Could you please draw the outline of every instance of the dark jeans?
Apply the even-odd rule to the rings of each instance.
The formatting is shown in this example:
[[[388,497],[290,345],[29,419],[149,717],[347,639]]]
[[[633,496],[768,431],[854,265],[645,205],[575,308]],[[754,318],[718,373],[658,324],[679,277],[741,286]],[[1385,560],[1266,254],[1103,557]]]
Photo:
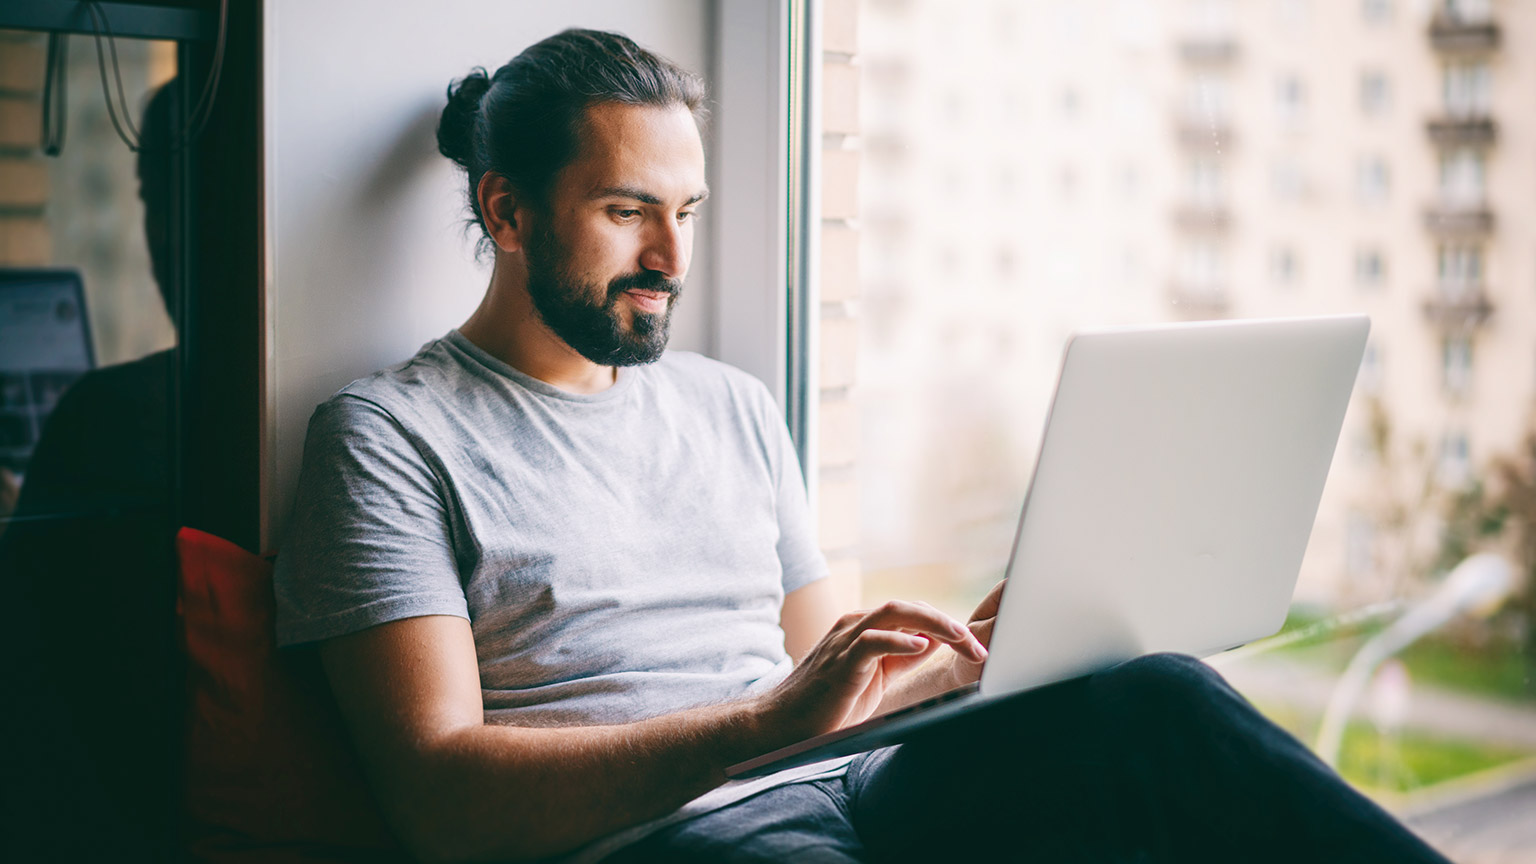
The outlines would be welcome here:
[[[1193,658],[1166,654],[1141,658],[1097,674],[1033,691],[897,746],[862,755],[842,778],[787,785],[661,831],[619,853],[610,861],[741,862],[969,861],[1074,862],[1446,862],[1374,803],[1354,791],[1296,740],[1266,719],[1211,669]]]

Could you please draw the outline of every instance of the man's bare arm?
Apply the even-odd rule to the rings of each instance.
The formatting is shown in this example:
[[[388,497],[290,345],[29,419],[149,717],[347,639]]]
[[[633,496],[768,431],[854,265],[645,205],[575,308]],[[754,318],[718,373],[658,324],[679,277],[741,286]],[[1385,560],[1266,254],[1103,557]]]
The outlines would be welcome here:
[[[324,643],[320,651],[329,680],[386,813],[410,850],[425,861],[533,858],[565,851],[612,831],[663,814],[724,781],[723,767],[761,752],[749,705],[704,708],[631,725],[544,729],[485,725],[476,655],[469,622],[453,616],[429,616],[392,622]]]
[[[893,603],[871,611],[843,616],[784,683],[766,695],[739,703],[695,709],[627,725],[543,729],[485,725],[473,635],[467,621],[446,615],[400,620],[322,643],[321,658],[372,784],[393,826],[414,855],[426,861],[530,859],[560,853],[612,832],[664,814],[724,781],[724,769],[731,764],[868,716],[907,658],[928,652],[932,641],[948,641],[979,657],[980,646],[959,625],[923,606]]]

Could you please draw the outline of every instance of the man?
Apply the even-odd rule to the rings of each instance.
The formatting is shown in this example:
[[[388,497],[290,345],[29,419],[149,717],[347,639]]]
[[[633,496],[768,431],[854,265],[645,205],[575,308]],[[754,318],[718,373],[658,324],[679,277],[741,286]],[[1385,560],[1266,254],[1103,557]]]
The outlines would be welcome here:
[[[471,209],[496,261],[485,300],[464,325],[402,364],[350,385],[319,408],[310,426],[293,532],[278,565],[279,640],[315,644],[385,811],[409,848],[425,860],[530,859],[572,853],[580,860],[889,860],[954,852],[1138,861],[1265,857],[1291,832],[1353,860],[1442,860],[1354,793],[1192,659],[1159,656],[1061,686],[914,743],[743,783],[723,784],[727,765],[978,678],[1000,590],[994,589],[964,625],[923,604],[897,603],[838,617],[810,526],[794,452],[765,388],[742,373],[696,355],[664,353],[669,317],[687,272],[698,209],[708,193],[698,126],[704,92],[698,79],[615,34],[570,30],[532,46],[491,76],[476,72],[452,88],[439,130],[440,150],[467,169]]]

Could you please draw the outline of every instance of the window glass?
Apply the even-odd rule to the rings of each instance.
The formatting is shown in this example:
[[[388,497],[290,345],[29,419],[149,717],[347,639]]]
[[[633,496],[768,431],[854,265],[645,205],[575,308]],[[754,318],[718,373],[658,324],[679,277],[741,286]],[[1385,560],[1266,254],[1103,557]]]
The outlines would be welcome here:
[[[894,597],[921,598],[962,616],[1004,572],[1067,337],[1081,327],[1193,320],[1367,312],[1374,327],[1296,588],[1284,634],[1214,662],[1265,712],[1310,744],[1352,658],[1388,628],[1447,588],[1449,574],[1474,551],[1504,555],[1518,579],[1497,601],[1444,615],[1377,669],[1369,688],[1343,697],[1353,705],[1338,765],[1350,781],[1452,845],[1451,791],[1495,802],[1507,784],[1536,783],[1535,587],[1536,479],[1530,421],[1536,374],[1527,361],[1536,343],[1536,261],[1523,225],[1536,224],[1526,161],[1536,89],[1536,31],[1502,20],[1511,4],[1182,0],[946,3],[939,0],[865,0],[860,5],[861,135],[858,377],[849,395],[858,413],[859,562],[866,604]],[[1002,8],[1019,24],[1002,36],[991,23]],[[962,199],[945,179],[955,171],[971,178]],[[961,94],[963,118],[944,110],[947,93]],[[1135,5],[1134,40],[1116,12]]]
[[[119,37],[107,55],[105,75],[125,102],[109,112],[94,39],[0,31],[0,576],[14,603],[5,656],[16,674],[12,704],[42,709],[15,713],[17,737],[28,741],[7,764],[7,782],[36,794],[39,812],[83,814],[67,839],[49,825],[15,824],[18,848],[109,849],[130,860],[166,860],[184,711],[175,619],[175,440],[179,425],[173,317],[181,216],[175,204],[179,163],[168,145],[185,116],[165,86],[178,75],[176,44]],[[142,143],[137,154],[119,137],[117,126]],[[45,132],[57,153],[49,156],[41,144]]]

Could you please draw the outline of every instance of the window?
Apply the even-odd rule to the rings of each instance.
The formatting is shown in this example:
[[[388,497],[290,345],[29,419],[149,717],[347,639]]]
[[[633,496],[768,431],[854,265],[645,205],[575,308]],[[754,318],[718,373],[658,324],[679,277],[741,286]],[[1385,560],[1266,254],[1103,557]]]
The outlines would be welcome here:
[[[1080,108],[1080,97],[1076,88],[1066,87],[1061,90],[1058,99],[1058,103],[1062,116],[1069,119],[1076,117]]]
[[[1224,123],[1229,119],[1230,109],[1230,98],[1228,80],[1223,76],[1212,73],[1201,73],[1190,79],[1185,89],[1184,106],[1187,118],[1193,122],[1215,124]]]
[[[1358,159],[1356,165],[1356,196],[1358,201],[1365,204],[1379,204],[1385,202],[1389,195],[1390,177],[1388,166],[1384,159],[1378,156],[1365,156]]]
[[[1188,6],[1188,28],[1191,35],[1214,37],[1223,37],[1231,35],[1234,23],[1234,0],[1195,0]]]
[[[1442,384],[1447,393],[1454,395],[1466,394],[1471,382],[1473,357],[1472,339],[1469,335],[1459,333],[1446,336],[1443,341],[1442,350]]]
[[[1479,289],[1482,281],[1482,248],[1476,245],[1447,244],[1440,247],[1438,254],[1438,291],[1445,299],[1459,299]]]
[[[1425,222],[1439,200],[1441,160],[1480,130],[1458,127],[1431,138],[1424,122],[1443,119],[1446,64],[1479,65],[1481,54],[1437,51],[1426,31],[1442,0],[1312,0],[1307,30],[1285,27],[1281,0],[1140,0],[1154,26],[1132,50],[1118,35],[1131,0],[1055,5],[1084,7],[1082,43],[1063,44],[1052,29],[1050,4],[1019,16],[1016,46],[1002,55],[991,32],[994,10],[1019,0],[968,4],[934,0],[861,0],[861,69],[903,60],[916,69],[905,97],[863,102],[863,129],[902,129],[912,155],[903,172],[870,157],[860,165],[862,285],[858,366],[860,563],[866,605],[909,596],[964,615],[1005,568],[1066,339],[1078,328],[1209,318],[1370,312],[1373,321],[1335,471],[1329,478],[1298,584],[1296,616],[1327,631],[1294,653],[1282,648],[1264,658],[1312,664],[1307,672],[1331,683],[1367,636],[1435,589],[1441,499],[1423,500],[1426,483],[1440,476],[1491,480],[1481,466],[1511,452],[1526,417],[1508,399],[1534,399],[1530,367],[1513,376],[1502,366],[1536,365],[1536,321],[1513,296],[1488,323],[1473,323],[1481,308],[1444,302],[1438,283],[1463,291],[1489,275],[1517,277],[1527,302],[1536,297],[1535,257],[1516,225],[1500,226],[1498,244],[1451,231],[1475,227],[1470,219]],[[1521,60],[1512,18],[1487,67],[1499,76],[1500,143],[1483,146],[1486,195],[1520,164],[1516,105],[1536,105],[1536,78],[1503,76],[1501,65]],[[1479,654],[1442,632],[1423,638],[1454,672],[1404,656],[1415,680],[1445,686],[1521,654],[1519,639],[1503,636],[1498,626],[1463,620],[1455,626],[1498,648]],[[950,244],[975,279],[993,279],[1005,246],[1016,250],[1015,289],[957,292],[926,248]],[[967,128],[950,132],[937,99],[911,96],[950,89],[971,94]],[[973,193],[958,213],[936,182],[956,163],[971,173]],[[1404,604],[1346,633],[1330,622],[1387,600]],[[1035,120],[1023,129],[1006,116],[1000,102],[1011,89],[1030,102]],[[949,49],[927,39],[942,19],[967,20]],[[1057,97],[1068,86],[1082,95],[1075,121],[1061,122]],[[992,165],[1011,164],[1020,181],[1013,195],[999,194]],[[1294,728],[1307,741],[1316,711],[1275,697],[1278,708],[1306,718]],[[1370,787],[1395,770],[1373,763],[1344,774]],[[1071,206],[1059,203],[1060,176],[1069,164],[1079,182]],[[1228,220],[1218,228],[1198,206],[1214,203]],[[908,228],[901,239],[874,236],[898,220]],[[1473,328],[1470,342],[1445,342],[1461,323]],[[1506,605],[1499,615],[1524,621],[1523,607]],[[1367,747],[1387,744],[1361,723]],[[1481,72],[1455,72],[1476,91]],[[1392,781],[1403,791],[1428,781]]]
[[[1223,290],[1226,274],[1226,258],[1224,248],[1216,241],[1200,241],[1190,244],[1184,251],[1181,262],[1181,280],[1184,287],[1195,294],[1208,295],[1218,294]]]
[[[1300,164],[1293,156],[1280,156],[1272,163],[1270,173],[1270,184],[1273,197],[1279,202],[1294,202],[1300,200],[1305,192],[1305,185]]]
[[[1471,475],[1470,443],[1465,432],[1447,432],[1441,439],[1437,467],[1437,479],[1448,488],[1459,488],[1465,486]]]
[[[1384,279],[1385,271],[1385,265],[1382,252],[1377,248],[1357,248],[1354,258],[1354,281],[1357,287],[1364,289],[1371,289],[1378,288]]]
[[[1491,17],[1491,0],[1441,0],[1440,6],[1441,12],[1447,19],[1470,24],[1487,22]]]
[[[1271,281],[1280,286],[1288,287],[1299,281],[1300,263],[1296,252],[1291,246],[1280,246],[1271,251],[1269,268]]]
[[[1310,0],[1275,0],[1276,20],[1283,29],[1290,31],[1298,31],[1303,29],[1308,25],[1310,17]]]
[[[1285,74],[1276,79],[1275,92],[1275,109],[1278,120],[1284,125],[1296,125],[1304,119],[1306,96],[1305,83],[1296,74]]]
[[[1444,152],[1441,157],[1439,182],[1442,205],[1452,208],[1476,208],[1485,202],[1485,159],[1482,150],[1463,147]]]
[[[1213,207],[1219,205],[1223,198],[1222,167],[1221,161],[1213,157],[1196,157],[1189,162],[1186,174],[1186,199],[1192,205],[1202,207]]]
[[[1484,117],[1490,113],[1492,105],[1491,74],[1486,62],[1457,62],[1446,64],[1443,75],[1443,107],[1447,115],[1453,118]]]
[[[1357,380],[1357,384],[1361,391],[1369,395],[1378,395],[1381,390],[1383,374],[1383,367],[1380,348],[1374,340],[1367,344],[1362,359],[1361,367]]]
[[[1391,96],[1389,82],[1386,74],[1372,69],[1361,73],[1359,96],[1360,111],[1367,116],[1378,116],[1386,114],[1390,107]]]

